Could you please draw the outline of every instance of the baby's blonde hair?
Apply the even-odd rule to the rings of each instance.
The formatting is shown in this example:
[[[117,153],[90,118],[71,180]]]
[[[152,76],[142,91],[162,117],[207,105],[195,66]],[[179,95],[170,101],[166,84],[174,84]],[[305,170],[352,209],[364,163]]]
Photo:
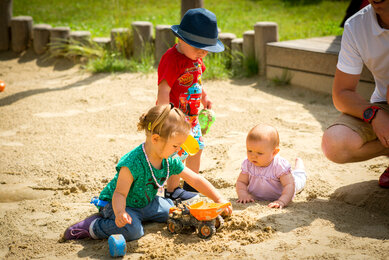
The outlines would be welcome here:
[[[166,139],[177,134],[189,134],[191,127],[184,114],[182,111],[176,108],[171,104],[166,105],[158,105],[153,107],[146,113],[142,114],[139,119],[138,126],[139,131],[145,130],[146,134],[157,134]]]
[[[247,136],[247,141],[257,141],[268,140],[273,147],[274,148],[278,147],[279,145],[279,136],[278,132],[276,128],[272,126],[264,124],[259,124],[255,126],[249,131],[249,132]]]

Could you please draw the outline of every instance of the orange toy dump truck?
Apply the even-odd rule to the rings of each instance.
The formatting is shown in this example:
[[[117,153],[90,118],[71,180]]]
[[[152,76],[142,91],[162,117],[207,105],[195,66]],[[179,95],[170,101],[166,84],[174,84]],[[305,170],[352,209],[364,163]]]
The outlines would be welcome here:
[[[189,227],[195,227],[197,230],[199,238],[208,238],[212,236],[216,231],[216,230],[221,228],[224,222],[223,218],[220,214],[224,211],[224,209],[231,205],[231,202],[225,203],[210,203],[201,201],[192,205],[188,205],[184,203],[181,203],[174,207],[170,208],[169,213],[169,218],[167,222],[167,226],[168,230],[172,233],[180,233],[184,228]]]

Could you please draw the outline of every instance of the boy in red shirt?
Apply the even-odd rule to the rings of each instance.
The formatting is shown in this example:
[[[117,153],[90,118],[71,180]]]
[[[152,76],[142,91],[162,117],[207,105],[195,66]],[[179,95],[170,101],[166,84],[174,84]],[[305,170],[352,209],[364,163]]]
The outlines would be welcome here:
[[[220,52],[224,51],[224,45],[218,38],[218,31],[216,17],[213,13],[208,10],[201,8],[197,8],[188,10],[182,19],[180,25],[173,25],[171,28],[173,32],[178,38],[178,42],[163,55],[159,64],[158,71],[158,90],[157,105],[172,103],[186,114],[188,121],[192,124],[191,134],[199,143],[200,151],[196,154],[192,156],[188,156],[184,150],[180,152],[181,159],[186,160],[186,166],[195,172],[199,174],[201,153],[204,145],[198,118],[201,103],[205,109],[211,109],[212,103],[208,97],[202,86],[202,74],[205,70],[205,66],[202,59],[210,52]],[[198,195],[186,190],[197,191],[184,182],[184,189],[179,187],[180,178],[172,175],[167,184],[167,188],[165,192],[165,197],[175,200],[179,198],[182,200],[194,199]]]

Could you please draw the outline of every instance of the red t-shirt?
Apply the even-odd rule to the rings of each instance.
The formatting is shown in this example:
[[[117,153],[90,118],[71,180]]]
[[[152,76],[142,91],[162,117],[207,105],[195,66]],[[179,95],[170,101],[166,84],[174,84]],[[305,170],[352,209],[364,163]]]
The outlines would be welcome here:
[[[166,80],[171,89],[169,96],[169,101],[175,105],[173,106],[180,108],[187,116],[197,116],[199,112],[202,94],[202,86],[201,79],[202,73],[206,69],[202,59],[194,60],[189,59],[185,55],[178,52],[176,48],[177,44],[176,44],[166,52],[161,59],[158,68],[158,86],[162,80]]]

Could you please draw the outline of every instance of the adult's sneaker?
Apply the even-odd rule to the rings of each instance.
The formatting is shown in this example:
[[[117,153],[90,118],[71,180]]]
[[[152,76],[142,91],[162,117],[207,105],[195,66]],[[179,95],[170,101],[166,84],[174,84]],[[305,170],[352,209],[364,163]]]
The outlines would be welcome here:
[[[165,188],[165,198],[168,198],[174,201],[179,200],[184,201],[188,201],[192,200],[197,199],[199,198],[199,194],[187,191],[179,187],[178,187],[172,192],[168,192]]]

